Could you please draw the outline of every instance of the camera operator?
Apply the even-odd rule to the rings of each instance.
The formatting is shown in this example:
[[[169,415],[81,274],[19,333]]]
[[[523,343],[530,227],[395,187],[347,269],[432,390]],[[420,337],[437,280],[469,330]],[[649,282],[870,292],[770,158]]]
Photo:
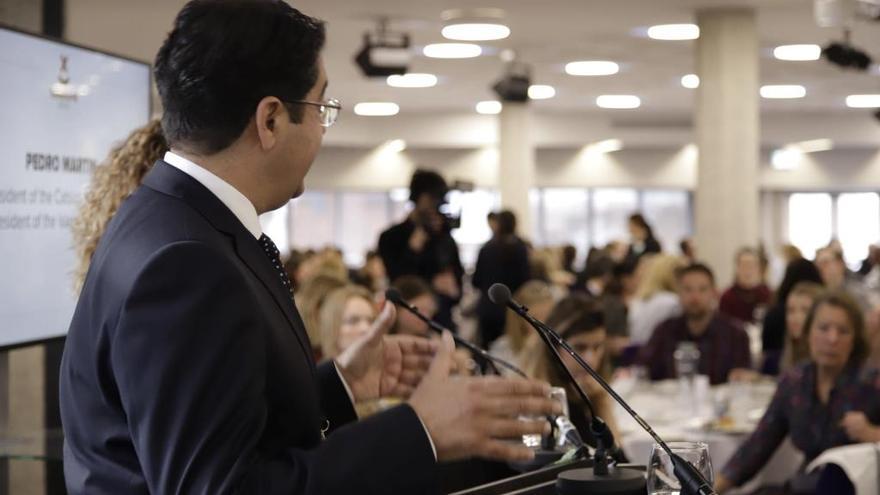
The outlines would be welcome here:
[[[441,213],[440,208],[449,190],[445,181],[437,172],[419,169],[414,172],[410,185],[410,199],[415,207],[407,219],[383,232],[380,237],[378,249],[387,271],[389,280],[393,281],[402,275],[417,275],[430,284],[438,296],[438,312],[435,319],[451,329],[455,329],[451,316],[451,309],[461,300],[463,269],[459,258],[458,247],[451,235],[452,221]]]

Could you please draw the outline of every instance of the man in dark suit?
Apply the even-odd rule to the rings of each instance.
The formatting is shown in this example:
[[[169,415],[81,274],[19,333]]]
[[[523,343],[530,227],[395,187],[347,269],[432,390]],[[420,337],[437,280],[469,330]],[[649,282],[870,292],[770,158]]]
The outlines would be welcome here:
[[[61,368],[61,413],[66,436],[63,465],[70,494],[247,494],[428,493],[436,491],[436,462],[478,456],[507,460],[528,458],[531,452],[501,440],[546,429],[541,421],[517,421],[518,414],[540,415],[557,412],[545,384],[494,378],[450,378],[452,339],[446,334],[438,346],[419,339],[384,336],[396,313],[388,304],[371,331],[333,362],[313,365],[309,341],[272,241],[261,232],[257,214],[281,207],[303,191],[303,180],[321,144],[324,129],[334,122],[339,103],[325,100],[326,76],[320,54],[324,39],[323,25],[279,0],[196,0],[185,5],[156,59],[155,76],[164,107],[163,129],[171,149],[118,211],[97,247],[70,327]],[[387,396],[409,396],[408,402],[357,423],[352,403]]]

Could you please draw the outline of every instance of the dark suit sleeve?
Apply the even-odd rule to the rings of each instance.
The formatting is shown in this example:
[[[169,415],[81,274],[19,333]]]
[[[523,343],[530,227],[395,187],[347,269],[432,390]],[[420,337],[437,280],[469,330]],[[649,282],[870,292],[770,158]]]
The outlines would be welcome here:
[[[435,465],[430,443],[415,413],[408,405],[401,406],[363,422],[342,427],[315,449],[260,448],[269,410],[265,395],[267,344],[261,325],[267,324],[257,310],[256,295],[247,289],[245,276],[220,251],[199,242],[182,242],[168,246],[148,260],[127,297],[110,343],[110,360],[132,441],[151,493],[174,494],[325,494],[350,493],[355,486],[360,493],[425,493],[432,484]]]

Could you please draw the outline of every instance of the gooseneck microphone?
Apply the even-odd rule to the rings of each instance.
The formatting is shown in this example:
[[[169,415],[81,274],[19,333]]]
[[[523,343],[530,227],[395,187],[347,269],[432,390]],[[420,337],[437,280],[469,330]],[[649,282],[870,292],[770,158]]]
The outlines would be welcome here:
[[[394,288],[388,288],[385,294],[387,300],[411,313],[428,325],[430,329],[440,334],[447,329],[432,319],[420,312],[418,308],[404,300],[400,292]],[[494,365],[499,365],[504,367],[521,377],[526,378],[528,377],[521,369],[505,360],[491,354],[485,350],[477,346],[470,343],[454,334],[451,334],[456,344],[468,349],[471,353],[484,359],[488,362]]]
[[[623,398],[619,396],[603,378],[571,348],[569,344],[552,329],[529,314],[528,309],[514,300],[508,287],[502,284],[493,284],[488,292],[491,301],[499,305],[510,308],[533,326],[551,347],[555,355],[559,357],[553,342],[563,349],[600,385],[652,438],[671,458],[674,468],[674,473],[681,483],[683,495],[716,495],[711,485],[695,467],[678,455],[674,453],[662,438],[651,428],[649,424],[636,413]],[[574,382],[573,376],[568,372],[569,378]],[[557,485],[562,489],[560,478]]]

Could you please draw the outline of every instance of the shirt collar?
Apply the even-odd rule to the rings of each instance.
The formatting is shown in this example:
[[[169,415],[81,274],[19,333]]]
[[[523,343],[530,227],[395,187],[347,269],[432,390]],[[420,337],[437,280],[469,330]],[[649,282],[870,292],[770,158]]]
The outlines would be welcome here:
[[[221,201],[236,217],[242,224],[255,238],[259,239],[262,234],[262,230],[257,212],[251,201],[233,186],[208,170],[185,158],[168,150],[163,157],[165,162],[190,176],[205,187]]]

